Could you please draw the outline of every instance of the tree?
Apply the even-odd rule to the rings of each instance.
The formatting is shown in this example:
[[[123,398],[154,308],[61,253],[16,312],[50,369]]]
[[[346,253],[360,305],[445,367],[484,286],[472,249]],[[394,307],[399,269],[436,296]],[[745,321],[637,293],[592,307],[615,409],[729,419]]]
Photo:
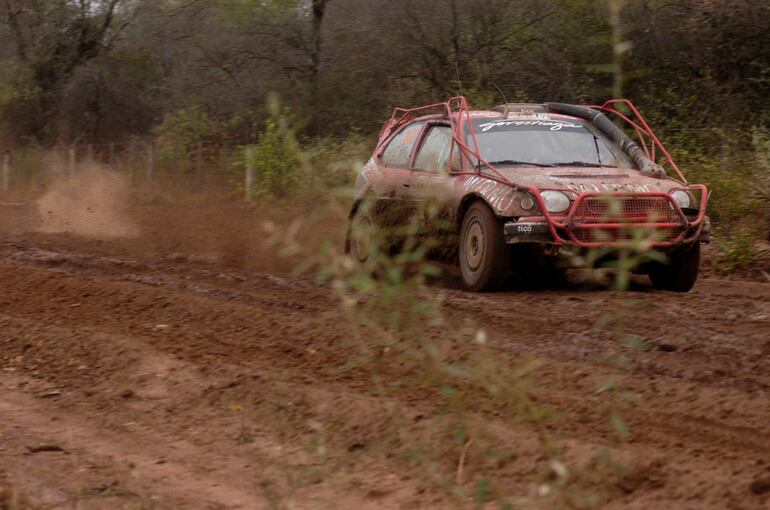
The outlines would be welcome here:
[[[3,0],[0,4],[0,15],[7,26],[15,51],[16,69],[21,68],[28,71],[29,85],[37,96],[29,105],[31,111],[25,111],[30,121],[25,132],[19,134],[38,140],[50,140],[52,123],[55,118],[60,97],[68,81],[78,68],[98,56],[113,44],[122,26],[116,24],[117,10],[123,0]],[[9,77],[6,73],[4,82],[8,82]]]

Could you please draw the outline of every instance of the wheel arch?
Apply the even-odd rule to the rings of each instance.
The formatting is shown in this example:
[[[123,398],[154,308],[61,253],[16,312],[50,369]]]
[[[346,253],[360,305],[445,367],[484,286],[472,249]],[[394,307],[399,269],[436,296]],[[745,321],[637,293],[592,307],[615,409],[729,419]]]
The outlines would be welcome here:
[[[459,234],[465,214],[472,204],[478,201],[484,203],[495,215],[499,217],[498,213],[492,205],[479,193],[475,192],[471,192],[462,197],[458,205],[455,216],[455,232]]]

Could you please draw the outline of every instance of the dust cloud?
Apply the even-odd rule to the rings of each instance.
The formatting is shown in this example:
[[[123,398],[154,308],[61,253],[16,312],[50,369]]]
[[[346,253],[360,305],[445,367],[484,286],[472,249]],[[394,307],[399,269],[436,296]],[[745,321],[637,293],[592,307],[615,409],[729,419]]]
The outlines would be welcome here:
[[[129,215],[128,208],[130,188],[125,178],[111,171],[95,165],[78,168],[78,174],[74,176],[59,175],[49,190],[35,202],[41,222],[37,230],[43,233],[64,233],[97,238],[117,238],[136,237],[139,233],[139,228]]]

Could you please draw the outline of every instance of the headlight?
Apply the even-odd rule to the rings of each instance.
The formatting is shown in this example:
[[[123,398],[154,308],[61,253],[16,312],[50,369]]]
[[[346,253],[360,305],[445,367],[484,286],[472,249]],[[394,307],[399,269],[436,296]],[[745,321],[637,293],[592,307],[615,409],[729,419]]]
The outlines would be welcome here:
[[[533,198],[531,195],[527,194],[522,198],[520,202],[520,206],[523,210],[528,211],[534,208],[535,203]]]
[[[560,191],[551,190],[547,190],[540,193],[545,203],[548,212],[553,213],[560,213],[569,209],[570,205],[570,200],[568,196]]]
[[[681,208],[686,208],[690,207],[691,201],[689,193],[683,190],[676,190],[670,193],[670,194],[679,206]]]

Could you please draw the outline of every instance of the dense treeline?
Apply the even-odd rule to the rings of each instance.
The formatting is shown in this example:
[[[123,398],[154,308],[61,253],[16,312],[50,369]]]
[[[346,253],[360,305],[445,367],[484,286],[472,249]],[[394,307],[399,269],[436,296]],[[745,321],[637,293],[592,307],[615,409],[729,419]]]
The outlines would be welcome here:
[[[184,139],[241,143],[253,139],[265,123],[268,96],[275,92],[300,123],[303,134],[312,136],[376,130],[392,106],[434,102],[462,92],[480,107],[502,101],[497,87],[511,100],[553,100],[597,102],[619,92],[634,99],[647,112],[675,126],[737,126],[746,129],[765,123],[770,109],[770,2],[751,0],[335,0],[1,0],[0,5],[0,112],[4,144],[98,143],[159,134]]]

